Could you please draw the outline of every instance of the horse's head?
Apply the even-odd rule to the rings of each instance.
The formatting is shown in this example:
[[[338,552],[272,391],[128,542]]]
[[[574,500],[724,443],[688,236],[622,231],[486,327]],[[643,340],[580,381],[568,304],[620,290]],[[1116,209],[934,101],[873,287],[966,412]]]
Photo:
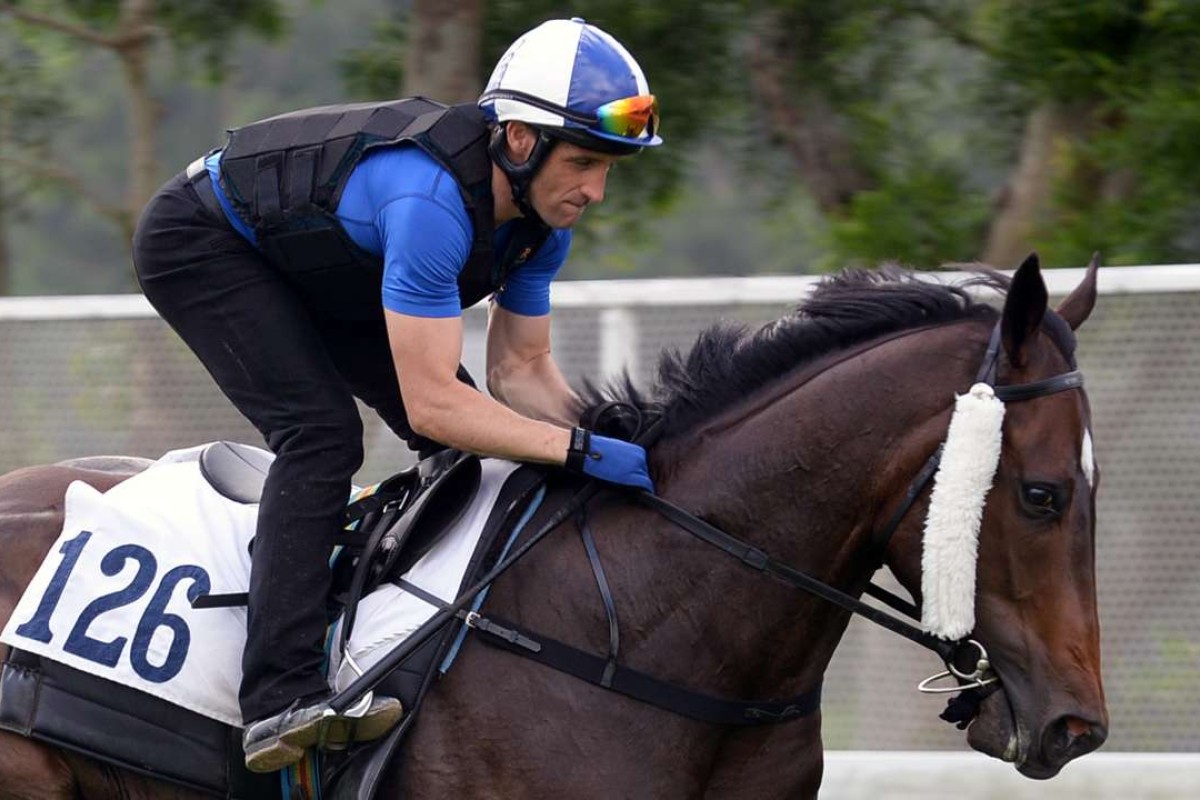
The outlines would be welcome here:
[[[1005,407],[999,463],[986,500],[978,541],[973,639],[985,647],[1001,687],[984,698],[967,735],[976,750],[1013,762],[1028,778],[1052,778],[1065,763],[1100,746],[1107,736],[1107,714],[1101,681],[1099,634],[1094,575],[1094,504],[1098,473],[1092,454],[1089,405],[1081,389],[1010,398]],[[1047,310],[1047,294],[1036,256],[1029,257],[1014,276],[1000,320],[1001,356],[997,364],[996,386],[1032,384],[1073,370],[1073,331],[1088,317],[1096,297],[1096,259],[1084,280],[1054,313]]]
[[[986,647],[991,669],[979,668],[985,698],[975,691],[955,703],[953,717],[974,720],[967,739],[978,750],[1014,762],[1025,775],[1044,779],[1104,741],[1107,721],[1100,676],[1093,554],[1095,467],[1091,452],[1090,413],[1074,361],[1074,330],[1088,317],[1096,298],[1096,267],[1056,312],[1051,312],[1037,260],[1031,256],[1012,279],[998,325],[996,310],[971,298],[968,287],[932,283],[895,269],[848,271],[821,283],[799,311],[752,333],[722,325],[704,333],[687,357],[672,353],[660,364],[660,427],[665,432],[651,459],[661,496],[686,510],[662,525],[678,526],[803,592],[761,589],[738,571],[712,569],[712,554],[702,544],[682,555],[669,538],[673,581],[657,570],[639,585],[662,595],[646,608],[645,630],[659,631],[662,608],[714,609],[708,622],[685,630],[723,631],[720,645],[688,661],[686,674],[706,685],[776,696],[817,685],[850,615],[830,612],[829,602],[854,610],[944,655],[974,655],[960,670],[976,668],[980,651],[950,644],[963,636]],[[882,546],[892,571],[932,615],[927,635],[894,617],[890,621],[833,590],[864,591]],[[942,538],[923,535],[919,514],[909,513],[935,463],[931,453],[946,444],[929,510],[952,512]],[[939,543],[956,542],[949,568],[923,570],[923,557]],[[659,547],[631,523],[628,548]],[[921,591],[930,575],[952,585],[949,592]],[[950,503],[937,503],[940,488],[962,484]],[[657,551],[630,560],[639,567],[665,557]],[[979,338],[995,329],[981,368]],[[999,286],[995,276],[983,276],[972,285]],[[630,406],[652,409],[629,389]],[[972,376],[982,384],[959,399]]]

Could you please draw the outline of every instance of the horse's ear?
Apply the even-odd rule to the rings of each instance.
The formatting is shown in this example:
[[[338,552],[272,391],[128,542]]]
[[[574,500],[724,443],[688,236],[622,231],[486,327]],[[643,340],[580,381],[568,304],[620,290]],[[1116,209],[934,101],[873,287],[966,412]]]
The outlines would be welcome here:
[[[1028,347],[1038,332],[1048,305],[1048,294],[1040,270],[1039,260],[1035,252],[1026,258],[1014,275],[1004,305],[1001,327],[1002,342],[1010,364],[1016,367],[1024,366]]]
[[[1077,330],[1080,326],[1089,316],[1094,306],[1097,296],[1097,273],[1100,261],[1100,254],[1096,251],[1093,255],[1083,280],[1055,310],[1069,325],[1072,330]]]

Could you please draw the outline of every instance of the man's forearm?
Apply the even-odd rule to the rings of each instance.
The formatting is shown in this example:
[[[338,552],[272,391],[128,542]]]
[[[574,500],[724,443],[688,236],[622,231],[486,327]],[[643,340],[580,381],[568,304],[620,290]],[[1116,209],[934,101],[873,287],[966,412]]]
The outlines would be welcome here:
[[[462,356],[462,327],[460,318],[421,318],[387,311],[388,330],[394,356],[396,373],[411,428],[415,433],[454,448],[480,454],[516,460],[561,464],[565,462],[571,435],[570,426],[557,424],[526,416],[457,380],[454,374]],[[565,388],[560,374],[556,380]]]
[[[514,367],[495,369],[489,374],[488,387],[493,397],[517,413],[530,418],[567,426],[577,425],[580,409],[580,400],[571,389],[552,358],[547,354]]]
[[[431,398],[431,402],[413,406],[409,415],[410,424],[417,433],[454,448],[482,455],[524,461],[534,461],[561,465],[565,460],[570,439],[570,429],[527,417],[467,386],[456,381]]]

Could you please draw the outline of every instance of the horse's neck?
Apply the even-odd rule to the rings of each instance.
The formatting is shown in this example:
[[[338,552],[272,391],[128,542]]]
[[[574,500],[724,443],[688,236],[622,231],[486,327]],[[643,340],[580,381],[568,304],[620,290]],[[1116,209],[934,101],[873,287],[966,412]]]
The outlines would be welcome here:
[[[983,342],[964,356],[963,335],[983,340],[987,332],[976,326],[953,325],[900,337],[822,370],[819,364],[716,419],[694,434],[667,442],[655,453],[660,492],[669,500],[763,550],[772,557],[835,586],[854,591],[861,589],[878,562],[870,540],[946,429],[954,391],[964,392]],[[809,690],[818,683],[850,619],[847,612],[745,566],[649,510],[624,503],[596,501],[589,508],[589,523],[615,602],[620,632],[620,665],[714,694],[745,697],[780,697]],[[494,587],[489,606],[539,632],[601,654],[609,647],[609,625],[576,525],[567,525]]]
[[[765,399],[752,399],[745,410],[731,412],[674,447],[675,467],[661,489],[670,500],[769,553],[772,557],[844,590],[860,591],[878,564],[873,538],[914,475],[944,434],[955,391],[964,391],[974,353],[963,359],[963,335],[985,336],[980,326],[955,325],[899,337],[824,370],[817,364]],[[695,653],[697,640],[705,645],[690,667],[701,670],[706,656],[709,668],[725,677],[728,689],[774,694],[806,690],[818,682],[849,620],[849,615],[819,599],[772,580],[661,521],[647,521],[636,535],[642,547],[657,547],[657,554],[641,555],[645,562],[668,566],[639,590],[651,597],[642,607],[658,610],[658,618],[641,621],[645,650],[658,653],[654,638],[668,638],[685,651]],[[654,538],[646,536],[645,525],[656,527]]]

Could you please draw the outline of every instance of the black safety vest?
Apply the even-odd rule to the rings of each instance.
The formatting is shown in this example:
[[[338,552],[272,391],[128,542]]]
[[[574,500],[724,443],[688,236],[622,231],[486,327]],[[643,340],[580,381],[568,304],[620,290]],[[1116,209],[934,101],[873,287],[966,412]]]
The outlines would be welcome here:
[[[316,107],[272,117],[231,131],[220,161],[220,185],[236,212],[254,229],[260,249],[270,262],[302,283],[317,281],[322,292],[336,291],[338,281],[352,278],[344,269],[364,266],[381,276],[383,260],[355,245],[334,214],[351,172],[366,152],[379,146],[416,145],[454,175],[473,225],[471,253],[457,280],[462,308],[469,307],[500,288],[508,274],[530,258],[543,244],[551,231],[546,226],[520,218],[506,252],[498,260],[493,252],[494,205],[491,187],[492,164],[487,152],[488,126],[480,110],[472,104],[446,106],[421,97],[394,101]]]

